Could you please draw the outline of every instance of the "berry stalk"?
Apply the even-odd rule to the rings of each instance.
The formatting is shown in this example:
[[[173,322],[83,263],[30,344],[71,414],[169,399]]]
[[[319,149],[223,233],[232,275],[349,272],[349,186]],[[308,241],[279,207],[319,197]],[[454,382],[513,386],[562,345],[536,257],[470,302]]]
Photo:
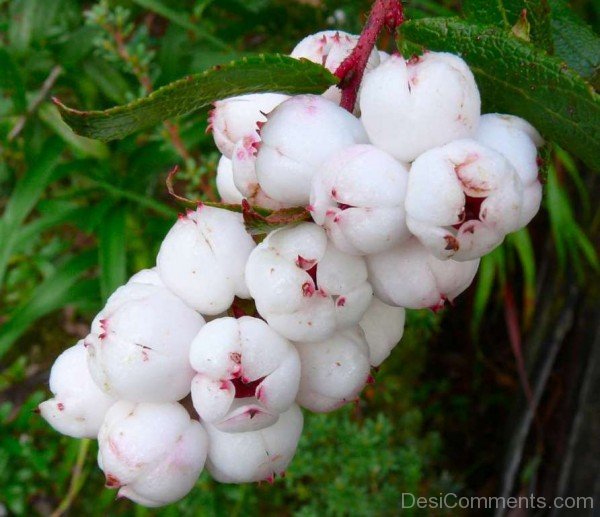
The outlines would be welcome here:
[[[342,91],[341,107],[351,112],[354,110],[358,92],[368,59],[377,41],[379,34],[385,28],[394,34],[404,20],[403,7],[400,0],[376,0],[360,35],[359,41],[349,56],[343,61],[334,73],[340,80],[339,86]]]

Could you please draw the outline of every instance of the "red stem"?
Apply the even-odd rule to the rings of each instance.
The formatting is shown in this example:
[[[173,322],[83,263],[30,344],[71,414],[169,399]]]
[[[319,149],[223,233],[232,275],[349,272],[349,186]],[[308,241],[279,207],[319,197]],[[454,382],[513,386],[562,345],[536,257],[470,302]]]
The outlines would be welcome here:
[[[343,92],[340,106],[353,113],[358,92],[369,57],[383,28],[387,28],[390,32],[394,33],[404,20],[403,7],[400,0],[375,0],[368,18],[362,31],[356,46],[348,57],[343,61],[334,73],[340,80],[339,86]]]

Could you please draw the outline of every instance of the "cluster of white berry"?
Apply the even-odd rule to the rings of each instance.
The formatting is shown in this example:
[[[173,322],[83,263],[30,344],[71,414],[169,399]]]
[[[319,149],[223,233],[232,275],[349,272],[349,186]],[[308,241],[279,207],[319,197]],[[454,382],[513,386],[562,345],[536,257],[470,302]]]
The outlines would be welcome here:
[[[99,464],[110,487],[119,488],[119,494],[146,506],[161,506],[188,494],[205,465],[216,481],[235,483],[268,480],[282,474],[294,455],[304,421],[299,406],[324,413],[355,399],[371,378],[370,370],[383,362],[403,335],[405,308],[440,308],[470,286],[481,257],[500,244],[506,234],[525,226],[537,212],[541,198],[536,149],[543,141],[534,128],[521,118],[495,114],[481,115],[478,89],[467,65],[458,56],[432,52],[411,60],[372,51],[354,115],[339,107],[340,91],[335,87],[320,95],[253,94],[217,101],[209,119],[215,142],[222,154],[216,183],[226,203],[248,203],[274,209],[305,205],[314,220],[274,230],[258,246],[246,231],[241,213],[202,205],[180,217],[162,243],[155,268],[138,273],[114,293],[92,323],[90,335],[58,357],[49,377],[53,398],[39,405],[42,414],[56,429],[71,436],[99,438]],[[334,71],[356,44],[358,37],[338,32],[324,32],[307,37],[291,52],[293,57],[310,59]],[[240,299],[254,300],[256,318],[240,309]],[[193,409],[179,403],[191,394]]]

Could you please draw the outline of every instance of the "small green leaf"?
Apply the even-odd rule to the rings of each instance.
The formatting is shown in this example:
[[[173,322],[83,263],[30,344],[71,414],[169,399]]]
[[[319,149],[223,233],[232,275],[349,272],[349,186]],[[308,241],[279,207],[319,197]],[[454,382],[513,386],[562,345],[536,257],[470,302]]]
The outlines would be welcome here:
[[[60,111],[63,118],[77,134],[106,141],[124,137],[138,130],[149,127],[169,118],[188,113],[203,107],[218,99],[252,92],[278,92],[294,94],[305,93],[321,93],[330,86],[337,83],[337,78],[322,66],[311,62],[280,55],[262,55],[215,67],[200,74],[189,76],[163,87],[146,97],[125,105],[102,111],[83,112],[69,108],[57,102]]]
[[[570,9],[564,0],[551,0],[552,18],[551,23],[554,46],[557,56],[565,60],[570,67],[592,83],[596,90],[600,90],[600,39],[594,31]]]
[[[118,206],[112,208],[100,225],[99,232],[99,254],[101,294],[104,301],[120,286],[125,283],[126,277],[126,245],[127,239],[126,224],[126,215],[127,211],[124,206]]]
[[[474,25],[458,19],[430,18],[403,24],[403,36],[411,42],[422,45],[432,50],[453,52],[461,55],[467,62],[475,74],[482,96],[484,112],[505,112],[525,118],[546,136],[582,159],[593,169],[598,169],[600,161],[600,98],[586,82],[561,61],[495,27]]]
[[[268,215],[261,215],[255,208],[250,206],[246,200],[242,200],[242,210],[245,226],[248,233],[254,237],[260,237],[266,235],[272,231],[289,225],[311,220],[310,213],[303,207],[298,207],[286,208],[274,211]]]

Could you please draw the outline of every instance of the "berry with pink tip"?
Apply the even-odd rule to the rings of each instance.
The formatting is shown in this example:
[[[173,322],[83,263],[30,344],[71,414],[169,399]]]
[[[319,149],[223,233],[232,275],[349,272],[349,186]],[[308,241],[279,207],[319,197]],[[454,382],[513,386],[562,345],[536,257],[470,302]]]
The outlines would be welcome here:
[[[519,227],[524,227],[531,221],[538,211],[541,203],[542,195],[542,188],[538,175],[539,170],[537,150],[545,142],[535,128],[525,120],[516,116],[499,114],[487,114],[482,116],[475,139],[481,143],[503,155],[511,164],[519,176],[524,187],[523,198]]]
[[[479,265],[479,260],[458,262],[453,260],[440,260],[433,255],[414,237],[390,250],[367,257],[369,276],[376,296],[385,303],[393,306],[417,309],[424,308],[441,309],[447,302],[451,302],[472,283]]]
[[[215,143],[220,152],[231,160],[234,146],[238,140],[247,135],[256,132],[258,123],[262,123],[266,120],[265,116],[282,102],[290,97],[286,95],[275,93],[260,93],[237,96],[217,101],[214,104],[214,109],[210,111],[208,129],[212,131]]]
[[[369,142],[359,120],[338,105],[320,96],[310,95],[299,95],[291,98],[281,104],[267,116],[267,121],[260,131],[261,141],[256,158],[256,172],[260,186],[267,195],[280,202],[297,205],[303,205],[309,202],[311,180],[320,166],[336,152],[353,144]]]
[[[189,350],[191,342],[204,323],[204,319],[165,287],[159,284],[145,283],[159,279],[154,272],[148,271],[143,275],[139,273],[128,283],[116,290],[92,323],[90,334],[84,340],[88,355],[88,364],[92,378],[101,389],[112,397],[142,402],[166,402],[179,400],[190,392],[190,385],[194,372],[189,364]]]
[[[163,241],[157,259],[157,265],[160,276],[165,285],[191,307],[203,314],[214,315],[221,313],[230,307],[234,297],[248,298],[249,294],[244,281],[244,269],[247,258],[254,247],[254,242],[244,227],[242,215],[227,210],[200,205],[195,211],[190,211],[176,222]]]
[[[291,343],[279,335],[261,319],[245,316],[238,319],[228,317],[215,320],[205,325],[200,331],[192,343],[190,351],[190,363],[197,373],[192,383],[192,397],[195,408],[202,420],[210,423],[221,431],[232,432],[255,431],[274,424],[281,413],[289,409],[297,396],[300,374],[300,361],[296,350]]]
[[[276,201],[265,194],[259,184],[256,172],[256,157],[257,151],[260,145],[260,136],[256,133],[242,137],[236,144],[232,156],[232,178],[236,188],[249,202],[252,205],[277,210],[291,205]]]
[[[303,424],[303,414],[297,405],[293,404],[288,410],[282,413],[276,423],[261,430],[235,433],[223,432],[211,424],[205,423],[209,438],[209,449],[206,467],[215,480],[224,483],[240,483],[265,481],[272,482],[278,476],[283,476],[295,453],[302,430]]]
[[[310,199],[310,210],[314,221],[324,227],[335,246],[341,251],[354,255],[362,255],[381,252],[409,238],[410,234],[406,225],[404,203],[408,178],[408,169],[388,154],[371,145],[358,144],[339,151],[323,164],[313,178]]]
[[[426,152],[413,163],[409,177],[406,200],[407,224],[409,228],[434,255],[441,259],[451,258],[461,261],[478,258],[490,252],[502,242],[506,234],[519,229],[523,199],[523,185],[516,171],[507,159],[497,152],[473,140],[458,140]]]
[[[82,339],[77,344],[67,349],[60,354],[51,368],[49,385],[54,397],[41,403],[39,409],[42,416],[53,428],[63,434],[77,438],[96,438],[106,412],[115,401],[100,389],[92,379],[87,364],[87,355]]]
[[[297,59],[304,58],[323,66],[333,73],[339,66],[350,54],[358,42],[359,36],[347,33],[343,31],[329,30],[325,30],[308,36],[299,42],[293,50],[290,55]],[[373,49],[367,62],[366,69],[366,73],[376,68],[380,62],[380,54],[377,49]],[[323,95],[323,96],[339,105],[341,98],[341,90],[336,86],[332,86]]]
[[[208,448],[208,435],[198,421],[191,420],[186,410],[179,403],[138,403],[119,401],[110,408],[98,436],[98,462],[106,477],[106,487],[117,488],[119,497],[125,497],[143,506],[158,507],[177,501],[189,493],[195,484],[205,464]]]
[[[216,179],[216,187],[222,202],[225,203],[236,204],[240,204],[244,198],[244,197],[237,188],[234,182],[232,164],[231,160],[222,155],[218,163]]]
[[[401,55],[393,55],[373,71],[365,76],[360,93],[361,120],[372,143],[401,161],[410,162],[426,151],[454,140],[473,136],[476,132],[480,114],[480,97],[473,75],[465,62],[457,56],[446,53],[429,52],[407,61]]]
[[[296,226],[284,228],[271,233],[250,255],[246,269],[246,278],[250,292],[255,301],[257,309],[273,329],[288,339],[295,341],[318,341],[328,338],[337,330],[351,327],[357,324],[370,304],[372,296],[371,287],[367,280],[366,266],[363,258],[342,253],[329,243],[323,228],[311,223],[303,223]]]
[[[373,296],[373,300],[360,322],[359,325],[363,331],[369,348],[370,365],[377,367],[389,356],[392,350],[399,342],[403,336],[405,323],[405,308],[387,305],[377,298]]]
[[[361,328],[356,327],[335,333],[328,339],[314,343],[299,342],[295,344],[300,356],[302,372],[297,400],[298,404],[314,412],[330,412],[355,399],[368,381],[370,376],[369,348]]]

